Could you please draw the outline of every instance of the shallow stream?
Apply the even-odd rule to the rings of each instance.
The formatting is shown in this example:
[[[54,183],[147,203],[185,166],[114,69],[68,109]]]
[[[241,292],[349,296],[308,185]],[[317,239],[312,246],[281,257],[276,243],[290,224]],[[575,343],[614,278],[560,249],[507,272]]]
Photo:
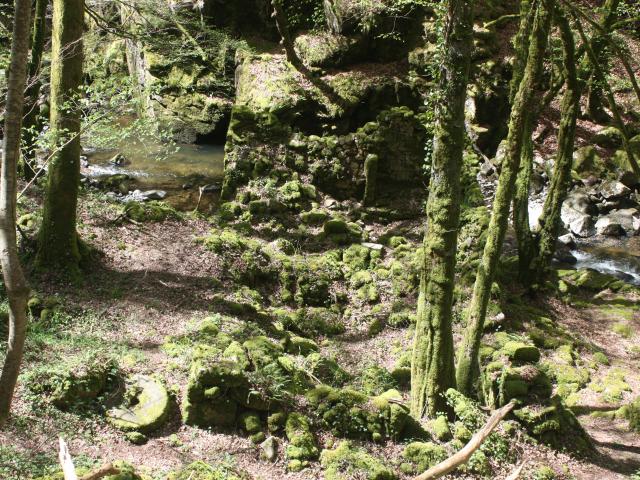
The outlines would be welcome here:
[[[167,192],[166,201],[177,209],[188,210],[195,208],[200,195],[200,186],[218,186],[222,183],[224,164],[224,147],[220,145],[204,145],[182,144],[170,149],[157,145],[127,145],[117,150],[104,150],[87,153],[88,165],[82,169],[87,177],[98,179],[117,174],[125,174],[136,180],[136,188],[143,190],[163,190]],[[202,197],[201,208],[207,208],[216,200],[215,188],[208,188]],[[122,154],[126,160],[124,165],[120,166],[109,163],[118,152]]]

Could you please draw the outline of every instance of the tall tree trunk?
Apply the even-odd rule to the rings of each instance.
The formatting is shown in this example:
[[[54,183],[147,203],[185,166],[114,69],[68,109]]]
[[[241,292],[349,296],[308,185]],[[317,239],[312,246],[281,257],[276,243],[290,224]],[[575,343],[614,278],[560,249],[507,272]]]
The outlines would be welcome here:
[[[452,303],[455,280],[455,266],[460,210],[460,175],[464,145],[465,118],[464,111],[472,48],[473,2],[469,0],[449,0],[446,21],[443,58],[439,84],[440,97],[438,102],[431,176],[427,206],[427,228],[424,240],[424,262],[422,267],[418,308],[418,317],[413,346],[412,368],[411,412],[416,418],[426,414],[432,415],[448,409],[442,394],[449,388],[455,387],[455,372],[452,327]]]
[[[83,48],[82,43],[84,0],[53,0],[52,58],[51,69],[51,109],[50,124],[57,142],[66,144],[53,158],[49,167],[43,215],[43,221],[39,236],[39,243],[36,261],[37,266],[42,269],[51,268],[63,270],[73,274],[77,273],[80,259],[79,244],[76,228],[76,214],[80,172],[80,112],[78,104],[79,89],[82,78]]]
[[[298,70],[302,72],[308,72],[308,70],[300,58],[295,50],[295,46],[288,27],[288,23],[286,14],[282,0],[272,0],[272,5],[274,10],[273,14],[276,24],[276,26],[281,37],[281,42],[285,50],[287,61],[293,65]]]
[[[533,240],[529,223],[529,197],[531,177],[533,169],[533,144],[532,140],[533,126],[533,117],[526,122],[522,133],[523,137],[523,143],[519,170],[516,182],[516,189],[513,204],[513,223],[516,234],[519,256],[519,269],[521,281],[526,281],[529,265],[533,255]],[[530,43],[530,36],[536,9],[535,4],[528,0],[522,0],[520,6],[520,24],[515,43],[516,59],[514,66],[514,72],[510,88],[510,101],[513,105],[527,62]]]
[[[617,9],[621,0],[606,0],[603,8],[604,12],[603,17],[600,23],[604,31],[599,29],[592,40],[592,47],[599,66],[601,68],[607,69],[609,62],[607,45],[610,40],[610,34],[617,17]],[[587,106],[587,116],[597,122],[605,123],[609,121],[610,117],[603,108],[603,86],[594,71],[594,65],[592,61],[590,67],[592,73],[588,83]]]
[[[591,45],[591,42],[586,35],[577,15],[574,13],[576,26],[588,56],[593,66],[593,71],[597,79],[605,90],[606,97],[613,114],[614,123],[621,132],[623,141],[623,147],[627,155],[629,164],[634,173],[640,177],[640,168],[633,149],[630,144],[630,136],[617,105],[613,92],[599,63],[596,54]]]
[[[38,103],[42,82],[39,78],[46,37],[46,16],[48,0],[36,0],[31,43],[31,58],[29,62],[28,73],[29,84],[25,94],[24,121],[23,125],[25,130],[23,134],[24,146],[22,160],[19,165],[23,178],[30,181],[36,175],[31,163],[35,160],[35,145],[40,125]]]
[[[523,140],[522,132],[531,117],[536,97],[535,87],[543,67],[543,62],[547,48],[551,17],[549,5],[551,0],[541,0],[534,24],[526,68],[512,107],[510,118],[506,149],[493,206],[493,210],[482,260],[479,265],[472,299],[468,314],[467,325],[463,341],[459,352],[457,378],[457,386],[462,393],[470,394],[478,372],[477,364],[479,348],[484,326],[490,292],[508,224],[510,208],[521,157]]]
[[[546,269],[554,253],[561,222],[561,209],[567,194],[570,180],[572,167],[576,124],[580,109],[581,86],[578,80],[575,57],[575,45],[572,30],[564,12],[556,11],[556,19],[560,32],[563,45],[563,62],[566,87],[561,107],[561,117],[558,136],[558,147],[552,181],[546,199],[540,222],[541,227],[539,232],[538,253],[535,263],[535,277],[538,282],[543,278]]]
[[[23,110],[23,97],[26,81],[26,69],[29,46],[29,32],[31,12],[31,0],[16,0],[10,64],[8,78],[2,162],[0,176],[0,264],[10,306],[8,347],[0,378],[0,428],[4,425],[8,418],[22,359],[27,325],[26,309],[29,290],[19,261],[16,238],[16,187],[17,165],[20,154],[20,146]]]

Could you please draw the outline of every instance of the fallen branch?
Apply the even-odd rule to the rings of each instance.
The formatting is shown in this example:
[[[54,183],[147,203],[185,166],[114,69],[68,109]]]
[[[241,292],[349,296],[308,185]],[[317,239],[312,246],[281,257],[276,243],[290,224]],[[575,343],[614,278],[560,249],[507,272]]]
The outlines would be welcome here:
[[[439,478],[449,473],[468,461],[472,455],[482,444],[498,425],[511,411],[515,405],[515,401],[511,402],[493,413],[487,422],[471,439],[463,448],[451,457],[436,465],[414,479],[415,480],[430,480]]]
[[[78,478],[68,447],[65,441],[60,436],[59,441],[59,460],[62,467],[64,480],[98,480],[107,476],[121,473],[120,469],[116,467],[111,463],[107,463],[101,467]]]
[[[78,480],[73,462],[66,443],[61,436],[59,438],[59,459],[63,472],[64,480]]]
[[[519,477],[523,469],[526,464],[526,460],[525,459],[507,478],[506,476],[505,480],[517,480]]]
[[[116,475],[121,473],[119,469],[112,464],[108,463],[98,469],[83,476],[78,480],[98,480],[106,476],[112,475]]]

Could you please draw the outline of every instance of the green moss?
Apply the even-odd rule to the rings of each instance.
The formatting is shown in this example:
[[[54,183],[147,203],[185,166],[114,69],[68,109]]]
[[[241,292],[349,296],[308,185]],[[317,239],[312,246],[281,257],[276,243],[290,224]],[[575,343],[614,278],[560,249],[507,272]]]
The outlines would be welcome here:
[[[397,388],[397,383],[389,371],[376,365],[365,367],[359,376],[359,381],[363,392],[369,395],[379,395],[388,390]]]
[[[393,471],[387,467],[378,459],[372,456],[362,449],[354,447],[349,441],[343,441],[333,450],[323,450],[321,456],[321,463],[324,470],[326,480],[346,480],[354,478],[359,478],[369,480],[394,480],[397,478]]]
[[[310,354],[318,351],[319,348],[316,342],[310,339],[303,337],[295,335],[291,335],[286,338],[285,344],[285,348],[288,353],[296,355],[308,356]]]
[[[167,480],[245,480],[250,477],[223,463],[213,466],[202,461],[196,461],[177,472],[168,474]]]
[[[554,470],[547,466],[539,466],[534,470],[533,475],[533,480],[554,480],[557,478],[556,474]]]
[[[609,365],[610,363],[608,357],[602,352],[595,352],[593,356],[593,358],[594,362],[598,365]]]
[[[178,213],[171,207],[162,202],[154,201],[148,202],[130,202],[125,205],[124,212],[127,217],[138,222],[161,222],[170,219],[175,219],[179,218]]]
[[[593,381],[589,386],[590,389],[601,394],[602,400],[608,403],[619,403],[623,398],[624,393],[632,390],[626,379],[625,372],[620,369],[614,368],[607,372],[605,377],[597,381]]]
[[[309,419],[300,413],[291,413],[287,418],[285,426],[285,431],[289,444],[286,449],[286,456],[289,461],[289,469],[295,471],[308,464],[308,461],[317,459],[319,455],[319,450],[314,436],[312,432]]]
[[[260,369],[273,362],[284,353],[283,347],[264,336],[251,337],[242,344],[251,362],[255,369]]]
[[[629,338],[633,335],[633,331],[631,325],[628,323],[624,322],[620,322],[613,325],[612,330],[615,333],[625,338]]]
[[[540,358],[540,352],[537,347],[520,342],[514,341],[509,341],[502,347],[502,351],[507,355],[510,360],[523,363],[537,363]]]
[[[405,447],[402,456],[409,465],[404,467],[404,471],[409,470],[405,473],[421,473],[444,460],[448,457],[448,453],[444,447],[430,442],[413,442]]]
[[[287,418],[287,414],[283,412],[276,412],[268,416],[267,421],[267,427],[270,433],[275,433],[279,432],[284,429],[286,422]]]
[[[96,358],[84,363],[76,365],[72,363],[64,365],[49,367],[44,367],[33,370],[26,376],[25,382],[29,390],[43,399],[47,399],[57,407],[61,409],[67,409],[81,403],[94,400],[107,388],[109,381],[117,372],[117,366],[114,360],[107,358]]]
[[[345,332],[345,327],[339,315],[331,309],[315,307],[311,307],[298,310],[293,318],[293,324],[284,328],[290,328],[306,336],[329,335],[335,335]]]
[[[351,376],[346,371],[341,368],[335,360],[325,357],[318,353],[312,353],[307,358],[305,364],[314,377],[325,383],[334,387],[340,387],[350,380]]]
[[[303,212],[299,215],[302,222],[308,225],[320,225],[324,224],[328,217],[328,213],[326,211],[318,209],[313,209],[307,212]]]
[[[628,420],[630,429],[635,432],[640,433],[640,397],[637,398],[628,404],[624,406],[616,413],[616,417],[624,418]]]
[[[430,422],[429,426],[434,435],[439,441],[444,442],[451,440],[452,436],[448,421],[445,416],[439,416]]]
[[[343,255],[343,261],[349,272],[356,272],[367,269],[369,265],[370,255],[370,249],[361,245],[355,244],[344,250]]]
[[[138,375],[133,378],[126,395],[127,405],[110,410],[107,415],[108,421],[121,430],[148,433],[157,429],[165,422],[170,410],[169,398],[166,388],[158,381],[148,376]]]

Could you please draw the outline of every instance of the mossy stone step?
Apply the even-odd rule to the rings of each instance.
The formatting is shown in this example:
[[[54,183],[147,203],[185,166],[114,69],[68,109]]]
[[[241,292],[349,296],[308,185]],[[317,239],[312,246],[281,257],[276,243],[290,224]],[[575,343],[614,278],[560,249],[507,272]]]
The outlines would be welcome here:
[[[160,427],[167,417],[169,410],[169,397],[166,389],[160,382],[148,376],[142,375],[137,375],[132,378],[131,387],[136,394],[130,402],[130,406],[117,407],[108,412],[107,416],[110,423],[121,430],[129,431],[150,432],[155,430]]]

